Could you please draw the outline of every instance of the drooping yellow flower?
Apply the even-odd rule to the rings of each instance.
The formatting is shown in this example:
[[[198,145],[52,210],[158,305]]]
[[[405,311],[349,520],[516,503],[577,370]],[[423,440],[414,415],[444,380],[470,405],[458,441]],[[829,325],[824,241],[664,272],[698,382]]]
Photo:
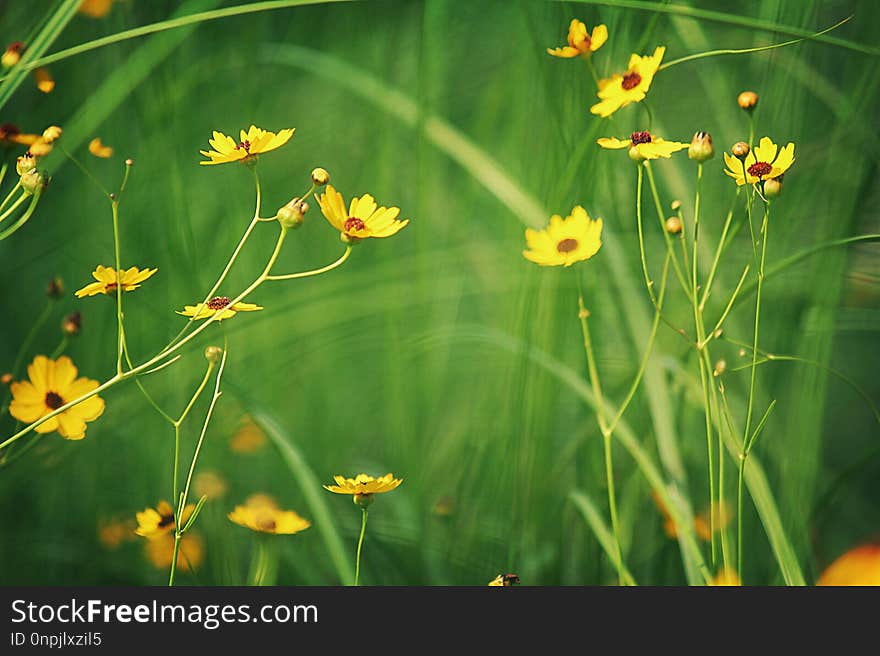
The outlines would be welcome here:
[[[199,533],[195,531],[188,531],[181,538],[178,548],[178,558],[176,567],[178,571],[193,571],[201,565],[204,557],[204,542]],[[148,540],[144,546],[144,554],[149,562],[158,569],[167,570],[173,562],[174,542],[174,536],[169,533],[160,534],[156,539]]]
[[[280,130],[277,134],[251,125],[248,131],[240,130],[240,138],[237,142],[231,137],[217,131],[213,131],[213,137],[209,142],[213,150],[199,152],[210,160],[200,162],[201,165],[211,165],[239,161],[252,161],[260,154],[274,150],[286,144],[295,132],[294,128]]]
[[[728,153],[724,152],[724,157],[727,168],[724,173],[736,180],[737,185],[752,184],[771,179],[779,178],[789,169],[795,160],[794,152],[795,144],[790,142],[784,147],[780,149],[770,138],[765,136],[760,141],[759,145],[750,150],[743,161]]]
[[[520,579],[518,575],[510,573],[506,574],[499,574],[492,580],[488,583],[488,587],[511,587],[520,583]]]
[[[394,490],[402,483],[403,479],[395,479],[392,473],[376,478],[366,474],[362,473],[353,478],[346,478],[340,475],[333,476],[337,485],[323,485],[324,488],[337,494],[345,494],[352,495],[354,502],[365,506],[371,501],[372,495],[384,493]]]
[[[840,556],[824,570],[816,584],[820,586],[880,586],[880,544],[868,544],[854,548]]]
[[[113,295],[117,294],[117,287],[121,286],[123,293],[135,290],[146,280],[156,273],[157,269],[146,268],[141,270],[137,267],[132,267],[126,270],[120,269],[120,273],[114,268],[98,265],[92,274],[96,281],[87,285],[74,293],[79,298],[100,294]]]
[[[228,518],[234,523],[257,532],[276,534],[293,534],[303,531],[311,526],[311,522],[303,518],[294,511],[280,509],[274,501],[265,495],[253,495],[242,505],[236,506],[234,510],[228,514]]]
[[[163,500],[157,504],[156,508],[147,508],[143,511],[135,513],[138,525],[135,534],[151,539],[173,531],[176,526],[174,511],[169,503]],[[184,524],[195,508],[194,504],[188,504],[184,510],[182,520]]]
[[[53,77],[48,69],[44,67],[36,68],[33,73],[35,84],[39,90],[45,94],[51,93],[55,87],[55,82]]]
[[[112,7],[113,0],[83,0],[78,8],[79,13],[86,15],[92,18],[101,18],[108,14]]]
[[[88,146],[89,152],[94,156],[100,158],[110,158],[113,154],[114,151],[112,147],[105,145],[102,141],[100,137],[95,137],[90,142]]]
[[[572,19],[569,26],[567,41],[567,46],[546,49],[549,54],[556,57],[571,58],[582,55],[587,57],[597,50],[607,41],[608,35],[607,27],[602,23],[593,29],[592,34],[588,32],[587,27],[583,22],[577,19]]]
[[[373,197],[368,194],[353,198],[347,211],[343,197],[332,185],[328,185],[324,194],[316,197],[323,214],[333,227],[340,231],[345,238],[352,241],[357,241],[368,238],[384,238],[394,235],[407,225],[410,221],[396,219],[400,211],[398,207],[378,207]]]
[[[564,220],[560,215],[553,215],[547,228],[539,231],[529,228],[524,232],[529,250],[523,251],[523,257],[542,266],[569,266],[576,262],[588,259],[597,253],[602,245],[601,234],[603,223],[602,219],[591,220],[584,208],[578,204]]]
[[[262,310],[263,307],[255,304],[242,302],[231,303],[231,298],[223,296],[219,296],[211,299],[206,303],[197,305],[186,305],[183,311],[177,311],[177,314],[184,316],[193,317],[197,320],[205,319],[218,315],[218,321],[231,318],[238,312],[248,312]]]
[[[27,424],[32,423],[78,398],[95,390],[100,385],[97,381],[86,378],[77,378],[78,371],[68,356],[62,356],[55,361],[39,354],[28,367],[29,381],[13,382],[10,387],[13,398],[8,410],[13,417]],[[45,421],[34,429],[37,433],[48,433],[56,431],[65,439],[78,440],[85,437],[86,422],[94,421],[102,415],[105,407],[103,399],[95,395]]]
[[[712,580],[709,585],[714,586],[741,586],[742,583],[736,571],[731,568],[722,568],[715,576]]]
[[[665,46],[658,46],[652,55],[641,56],[636,54],[631,55],[627,71],[623,74],[614,74],[612,77],[600,80],[598,95],[600,102],[590,108],[591,113],[604,117],[610,116],[619,109],[631,103],[639,102],[645,98],[653,79],[659,67],[665,52]]]
[[[680,142],[668,141],[654,135],[647,131],[636,131],[631,134],[629,140],[621,140],[615,137],[597,139],[597,144],[606,149],[617,149],[630,148],[630,158],[636,160],[650,160],[660,158],[670,158],[671,154],[688,148],[689,144]]]

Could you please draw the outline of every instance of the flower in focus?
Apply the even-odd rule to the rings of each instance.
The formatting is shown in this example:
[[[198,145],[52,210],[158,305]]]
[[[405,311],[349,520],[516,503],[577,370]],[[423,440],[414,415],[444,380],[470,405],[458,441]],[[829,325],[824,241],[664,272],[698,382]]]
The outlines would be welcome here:
[[[598,139],[597,143],[604,149],[617,149],[630,148],[630,158],[638,161],[651,160],[661,157],[670,158],[672,153],[688,148],[689,144],[672,141],[667,141],[660,137],[655,136],[647,131],[632,132],[628,140],[622,140],[615,137]]]
[[[196,475],[194,482],[194,490],[199,497],[206,497],[210,500],[219,498],[225,495],[228,489],[227,482],[216,472],[209,470],[205,470]]]
[[[181,537],[178,549],[177,571],[192,571],[200,566],[204,557],[204,542],[198,532],[189,531]],[[144,547],[144,552],[147,559],[155,568],[167,570],[173,562],[174,542],[174,536],[169,533],[159,535],[156,539],[148,540]]]
[[[576,18],[570,22],[567,40],[567,46],[546,49],[549,54],[556,57],[571,58],[582,55],[589,56],[598,49],[607,41],[608,35],[607,27],[603,24],[596,26],[590,35],[585,24]]]
[[[228,518],[234,523],[257,532],[276,534],[293,534],[303,531],[311,526],[311,522],[303,518],[294,511],[280,509],[271,498],[264,495],[253,495],[242,505],[236,506],[234,510],[228,514]]]
[[[590,108],[591,113],[604,117],[608,117],[621,108],[631,103],[639,102],[645,98],[653,79],[659,67],[665,52],[665,46],[658,46],[652,55],[640,56],[635,54],[631,55],[627,71],[623,74],[614,74],[612,77],[600,80],[598,95],[601,101]]]
[[[87,285],[74,293],[79,298],[100,294],[115,295],[120,285],[123,292],[127,292],[137,289],[146,280],[155,274],[158,270],[146,268],[141,270],[137,267],[132,267],[126,270],[120,269],[118,275],[116,269],[99,265],[92,274],[96,281]]]
[[[39,354],[28,367],[29,381],[13,382],[10,387],[13,398],[9,407],[10,414],[23,423],[30,424],[57,410],[71,401],[95,390],[100,385],[97,381],[86,378],[77,378],[77,369],[68,356],[62,356],[55,361]],[[85,437],[86,422],[94,421],[102,415],[105,407],[104,400],[95,395],[65,410],[35,427],[36,433],[48,433],[56,431],[65,439],[78,440]]]
[[[46,94],[51,93],[55,87],[55,82],[49,70],[43,66],[34,70],[33,74],[36,86],[42,92]]]
[[[840,556],[824,570],[816,584],[820,586],[880,586],[880,544],[868,544],[854,548]]]
[[[373,197],[368,194],[353,198],[347,211],[343,196],[331,185],[327,185],[325,193],[316,197],[323,214],[334,228],[340,231],[345,239],[356,241],[367,238],[382,238],[389,237],[397,233],[409,223],[409,219],[401,221],[397,217],[401,209],[394,207],[378,207]]]
[[[325,489],[337,494],[347,494],[352,496],[354,502],[363,506],[369,505],[374,494],[386,493],[395,489],[402,483],[402,479],[395,479],[392,472],[378,478],[362,473],[353,478],[346,478],[340,475],[333,476],[337,485],[323,485]]]
[[[114,550],[118,548],[125,542],[133,538],[134,525],[132,520],[113,519],[101,521],[98,527],[98,538],[104,548],[110,550]]]
[[[743,161],[725,152],[724,157],[727,168],[724,173],[736,180],[737,185],[754,184],[766,180],[780,177],[789,169],[795,160],[794,155],[795,145],[791,142],[781,149],[768,137],[763,137],[758,146],[750,150]]]
[[[491,581],[487,585],[490,587],[511,587],[520,583],[520,579],[518,575],[510,573],[506,574],[499,574]]]
[[[239,429],[231,439],[229,446],[232,451],[238,453],[253,453],[257,451],[266,444],[266,435],[250,418],[246,418],[242,423]]]
[[[584,208],[578,205],[573,209],[571,214],[564,219],[557,215],[553,215],[547,228],[539,231],[529,228],[524,232],[529,250],[523,251],[523,257],[542,266],[569,266],[576,262],[588,259],[597,253],[601,246],[602,219],[591,220]]]
[[[742,584],[737,572],[731,568],[722,568],[715,576],[712,580],[709,585],[714,586],[741,586]]]
[[[108,14],[111,9],[113,4],[113,0],[82,0],[78,10],[82,14],[86,15],[92,18],[101,18]]]
[[[104,144],[103,143],[100,137],[95,137],[90,142],[88,146],[89,152],[94,156],[100,158],[110,158],[114,152],[113,148]]]
[[[184,316],[192,317],[197,320],[205,319],[218,315],[218,322],[233,317],[238,312],[248,312],[261,310],[264,308],[255,304],[242,302],[231,303],[231,299],[227,297],[223,296],[211,298],[208,302],[197,305],[186,305],[183,311],[177,311],[177,314]]]
[[[201,161],[200,165],[211,165],[239,161],[247,162],[252,161],[260,154],[274,150],[286,144],[294,134],[294,128],[280,130],[277,134],[251,125],[248,131],[240,130],[240,139],[237,143],[233,138],[217,131],[213,131],[213,137],[209,142],[213,150],[199,152],[210,159],[207,161]]]
[[[157,504],[156,508],[147,508],[143,511],[135,513],[138,525],[135,531],[138,535],[151,539],[173,531],[176,527],[174,511],[169,503],[163,500]],[[194,509],[194,504],[189,504],[184,508],[182,520],[184,524]]]

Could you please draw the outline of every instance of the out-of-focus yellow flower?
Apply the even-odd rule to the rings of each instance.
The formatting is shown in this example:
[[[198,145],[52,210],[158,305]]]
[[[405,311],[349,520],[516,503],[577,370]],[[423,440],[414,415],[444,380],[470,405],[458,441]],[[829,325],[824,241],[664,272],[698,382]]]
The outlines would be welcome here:
[[[78,371],[68,356],[62,356],[55,361],[39,354],[28,367],[29,381],[14,382],[9,386],[13,397],[9,408],[10,415],[27,424],[32,423],[78,398],[95,390],[100,385],[97,381],[86,378],[77,378]],[[48,433],[56,431],[65,439],[78,440],[85,437],[86,422],[94,421],[102,415],[105,407],[104,400],[95,395],[45,421],[34,429],[38,433]]]
[[[571,58],[582,55],[587,57],[597,50],[607,41],[608,35],[607,27],[602,23],[593,29],[592,34],[588,32],[587,27],[583,22],[574,18],[570,23],[568,33],[566,46],[547,49],[548,54],[556,57]]]
[[[111,9],[113,4],[113,0],[83,0],[78,9],[79,13],[86,15],[92,18],[101,18],[107,15]]]
[[[697,515],[694,520],[694,526],[697,536],[704,541],[710,541],[712,536],[711,525],[711,509],[706,509]],[[715,513],[715,532],[721,531],[728,526],[732,518],[732,512],[730,506],[724,501],[714,503]]]
[[[218,322],[235,316],[237,312],[248,312],[262,310],[263,307],[252,303],[240,302],[232,303],[229,297],[221,296],[210,299],[206,304],[192,305],[186,305],[183,311],[177,311],[177,314],[184,316],[193,317],[197,320],[205,319],[218,315]]]
[[[240,427],[230,440],[230,448],[233,452],[240,453],[253,453],[264,447],[267,441],[266,436],[262,429],[253,422],[250,418],[246,418],[242,423]]]
[[[392,236],[405,227],[410,221],[397,219],[400,209],[395,207],[378,206],[371,194],[353,198],[347,211],[343,197],[332,185],[328,185],[325,192],[317,198],[323,214],[333,227],[340,231],[346,240],[357,241],[368,238],[383,238]]]
[[[238,161],[247,162],[255,160],[258,155],[277,149],[287,143],[295,132],[294,128],[280,130],[277,134],[251,125],[248,131],[240,130],[240,139],[237,143],[233,138],[217,131],[213,131],[213,137],[209,142],[213,150],[199,152],[210,160],[200,162],[201,165],[212,165]]]
[[[680,142],[668,141],[654,135],[647,131],[632,132],[628,140],[621,140],[615,137],[598,139],[597,143],[604,149],[619,149],[630,148],[630,158],[639,161],[656,159],[661,157],[670,158],[673,153],[689,148],[689,144]]]
[[[664,532],[670,539],[674,539],[678,537],[678,528],[676,523],[669,512],[667,507],[660,496],[654,491],[652,491],[651,496],[655,504],[663,517],[663,524]]]
[[[770,138],[765,136],[760,141],[759,145],[750,150],[743,161],[728,153],[724,152],[724,157],[727,168],[724,173],[736,180],[738,187],[747,184],[756,184],[761,181],[781,177],[791,166],[795,160],[794,152],[795,144],[790,142],[784,147],[780,149]]]
[[[250,497],[245,504],[236,506],[234,510],[228,514],[228,518],[234,523],[257,532],[276,534],[294,534],[302,531],[311,526],[310,522],[291,510],[281,510],[270,497],[261,494]]]
[[[741,586],[742,583],[736,571],[731,568],[722,568],[711,581],[710,585],[715,586]]]
[[[109,550],[114,550],[118,548],[125,542],[133,539],[134,523],[130,518],[125,520],[119,519],[113,519],[102,521],[98,527],[98,536],[99,540],[104,547]]]
[[[22,133],[17,125],[10,123],[0,125],[0,142],[4,145],[20,145],[29,146],[41,139],[41,135]]]
[[[583,206],[577,205],[564,220],[560,215],[552,215],[548,227],[540,231],[529,228],[524,232],[529,250],[523,251],[523,257],[542,266],[569,266],[576,262],[591,258],[598,252],[602,244],[601,237],[603,222],[601,218],[592,221]]]
[[[96,281],[87,285],[74,293],[79,298],[101,294],[116,295],[117,287],[121,285],[122,291],[127,292],[135,290],[146,280],[156,273],[157,269],[146,268],[141,270],[137,267],[132,267],[126,270],[119,269],[120,273],[114,268],[98,265],[92,274]]]
[[[520,583],[520,578],[515,574],[510,573],[506,574],[499,574],[487,584],[490,587],[511,587]]]
[[[45,94],[51,93],[55,87],[55,82],[49,70],[43,66],[34,70],[33,74],[35,83],[38,89]]]
[[[102,141],[100,137],[95,137],[90,142],[88,146],[89,152],[94,156],[100,158],[110,158],[113,154],[114,151],[112,147],[105,145]]]
[[[455,512],[455,508],[456,506],[455,501],[450,495],[445,495],[436,500],[432,510],[436,516],[443,517],[451,517]]]
[[[194,490],[199,497],[205,496],[209,499],[218,499],[225,495],[228,489],[228,485],[224,478],[216,472],[209,470],[205,470],[196,475],[194,482]]]
[[[156,508],[147,508],[143,511],[135,513],[138,525],[135,534],[151,539],[173,531],[176,527],[174,511],[169,503],[163,500],[157,504]],[[184,510],[182,520],[184,524],[194,510],[194,504],[188,504]]]
[[[181,537],[178,552],[177,571],[193,571],[201,565],[204,557],[204,542],[198,532],[189,531]],[[167,570],[173,562],[174,536],[166,532],[155,539],[148,540],[144,547],[144,552],[147,559],[155,568]]]
[[[626,72],[622,74],[614,74],[612,77],[600,80],[598,95],[600,102],[590,108],[591,113],[604,117],[610,116],[619,109],[631,103],[639,102],[645,98],[653,79],[659,67],[665,52],[665,46],[658,46],[652,55],[641,56],[636,54],[632,55]]]
[[[13,68],[20,60],[21,56],[25,49],[25,44],[20,41],[15,41],[8,46],[0,58],[0,65],[5,69]]]
[[[839,557],[824,570],[816,585],[823,586],[880,586],[880,544],[867,544],[852,549]]]

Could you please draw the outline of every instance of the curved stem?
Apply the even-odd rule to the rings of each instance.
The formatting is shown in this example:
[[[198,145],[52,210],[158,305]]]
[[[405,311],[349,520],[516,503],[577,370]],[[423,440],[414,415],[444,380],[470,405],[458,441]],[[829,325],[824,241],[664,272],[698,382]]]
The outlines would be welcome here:
[[[117,327],[118,334],[117,343],[117,351],[116,368],[118,376],[123,373],[122,363],[123,359],[124,341],[123,308],[123,297],[121,259],[121,252],[118,219],[118,212],[119,202],[117,198],[116,200],[111,201],[116,273],[117,277],[116,293]]]
[[[354,585],[359,587],[359,579],[362,548],[367,524],[368,513],[367,509],[362,507],[362,524],[358,543],[357,547],[355,575]]]
[[[352,251],[352,246],[348,245],[342,256],[332,263],[320,268],[308,271],[290,274],[276,275],[267,275],[265,280],[273,281],[299,279],[316,275],[328,272],[342,265],[348,258]]]

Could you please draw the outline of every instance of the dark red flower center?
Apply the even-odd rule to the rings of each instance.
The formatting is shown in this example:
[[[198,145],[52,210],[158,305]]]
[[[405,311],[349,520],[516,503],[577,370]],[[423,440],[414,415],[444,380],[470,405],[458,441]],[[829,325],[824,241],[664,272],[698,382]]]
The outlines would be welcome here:
[[[364,221],[359,218],[355,217],[350,217],[344,222],[344,227],[347,232],[356,232],[361,231],[365,229],[365,225]]]
[[[631,72],[624,75],[622,80],[621,85],[624,90],[630,90],[641,84],[642,78],[640,74],[636,72]]]
[[[261,517],[256,521],[257,527],[264,531],[274,531],[277,526],[275,520],[270,517]]]
[[[251,146],[251,142],[248,140],[243,140],[236,146],[236,150],[238,150],[242,149],[249,154],[250,154],[249,150]]]
[[[212,310],[221,310],[225,308],[230,304],[231,300],[229,297],[221,296],[216,297],[208,301],[207,307]]]
[[[56,410],[64,405],[64,401],[62,397],[56,393],[52,391],[48,391],[45,396],[44,401],[45,405],[51,409]]]
[[[631,139],[632,145],[636,145],[644,143],[648,143],[652,142],[652,135],[647,131],[638,131],[631,134]]]
[[[169,515],[164,515],[160,516],[160,520],[157,525],[158,528],[163,528],[174,525],[175,521],[173,513]]]
[[[586,33],[580,42],[576,42],[573,38],[569,40],[569,45],[573,47],[582,51],[589,50],[591,45],[591,37],[589,33]]]
[[[557,251],[560,253],[567,253],[575,250],[578,246],[578,240],[571,238],[567,238],[560,241],[557,245]]]
[[[757,162],[750,166],[747,170],[750,175],[757,177],[761,177],[770,173],[772,169],[771,165],[765,162]]]

